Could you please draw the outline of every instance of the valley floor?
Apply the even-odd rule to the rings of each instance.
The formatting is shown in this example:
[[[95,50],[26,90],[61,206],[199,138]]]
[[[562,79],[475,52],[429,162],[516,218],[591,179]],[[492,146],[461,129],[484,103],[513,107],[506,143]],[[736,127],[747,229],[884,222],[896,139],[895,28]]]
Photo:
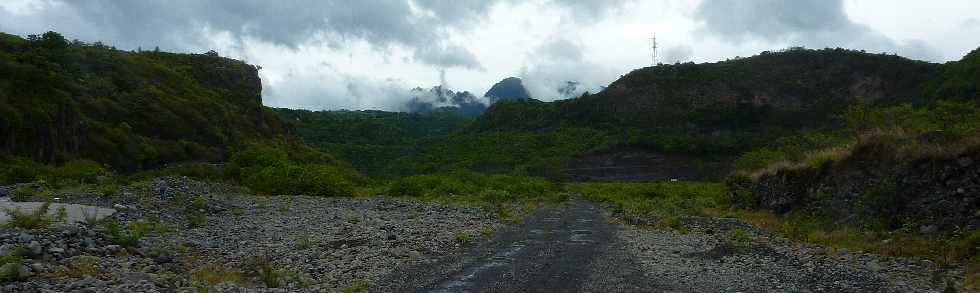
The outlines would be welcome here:
[[[158,228],[141,239],[139,246],[128,247],[104,236],[105,231],[83,224],[64,224],[40,230],[0,229],[0,249],[5,255],[18,249],[25,259],[21,274],[27,279],[0,285],[1,292],[198,292],[203,289],[225,292],[607,292],[939,292],[943,284],[931,274],[927,264],[862,253],[833,251],[784,239],[729,218],[684,218],[679,229],[662,229],[643,224],[656,221],[639,216],[614,216],[594,203],[574,197],[567,204],[539,209],[519,223],[505,225],[486,209],[388,198],[331,198],[296,196],[262,197],[244,195],[233,188],[167,176],[140,188],[123,190],[117,198],[106,200],[80,194],[75,201],[117,209],[112,218],[134,224],[149,218],[161,223],[173,223],[171,228]],[[204,201],[193,210],[177,208],[188,193],[196,196],[191,201]],[[188,222],[189,216],[204,211],[205,218]]]

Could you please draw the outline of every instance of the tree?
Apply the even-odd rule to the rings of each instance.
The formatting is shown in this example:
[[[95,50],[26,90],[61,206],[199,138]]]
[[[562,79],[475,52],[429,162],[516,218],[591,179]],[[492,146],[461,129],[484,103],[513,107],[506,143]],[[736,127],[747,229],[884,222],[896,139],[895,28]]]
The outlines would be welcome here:
[[[62,49],[67,48],[69,43],[61,34],[51,31],[43,34],[40,40],[42,46],[49,49]]]

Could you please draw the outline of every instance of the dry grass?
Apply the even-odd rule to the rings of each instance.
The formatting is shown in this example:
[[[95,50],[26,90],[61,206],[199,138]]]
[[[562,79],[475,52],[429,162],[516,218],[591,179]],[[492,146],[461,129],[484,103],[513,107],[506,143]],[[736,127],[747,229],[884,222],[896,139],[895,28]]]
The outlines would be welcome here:
[[[945,160],[954,159],[965,154],[980,151],[980,132],[952,141],[929,141],[923,138],[929,133],[903,128],[873,128],[865,131],[858,135],[856,143],[832,147],[814,151],[797,161],[780,161],[758,170],[742,173],[755,182],[765,177],[773,176],[782,172],[793,172],[803,170],[819,169],[828,164],[846,161],[858,153],[873,155],[885,160],[891,160],[899,163],[926,160]]]
[[[245,279],[240,270],[215,264],[208,264],[200,267],[190,272],[190,279],[191,283],[209,286],[225,283],[234,283],[239,284],[244,283]]]

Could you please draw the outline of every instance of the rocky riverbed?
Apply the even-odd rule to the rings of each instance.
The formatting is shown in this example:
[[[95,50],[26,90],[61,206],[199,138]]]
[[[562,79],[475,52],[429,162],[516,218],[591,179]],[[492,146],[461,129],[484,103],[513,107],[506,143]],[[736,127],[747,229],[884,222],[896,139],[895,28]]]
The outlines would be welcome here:
[[[655,279],[668,288],[676,288],[664,292],[942,292],[945,288],[941,277],[933,273],[929,263],[841,249],[835,250],[782,238],[735,219],[694,217],[681,220],[681,229],[666,229],[640,225],[625,225],[617,234],[617,238],[624,243],[635,261],[640,263],[648,278]]]
[[[102,227],[93,227],[80,223],[36,230],[5,228],[0,232],[0,243],[3,255],[16,254],[23,258],[22,265],[9,265],[26,280],[12,282],[0,287],[1,292],[195,292],[204,287],[228,292],[259,291],[332,292],[369,286],[378,278],[398,267],[431,261],[464,245],[462,238],[475,240],[502,225],[482,208],[454,206],[390,198],[323,198],[303,196],[283,196],[271,197],[251,196],[224,185],[200,182],[184,178],[157,178],[145,184],[122,188],[115,196],[108,197],[89,194],[60,195],[64,202],[78,202],[116,208],[118,212],[110,218],[123,223],[139,223],[149,230],[136,246],[127,247],[115,243]]]
[[[111,194],[81,189],[56,195],[60,202],[113,208],[116,212],[101,224],[69,222],[42,229],[0,228],[0,257],[5,258],[0,274],[5,279],[0,292],[271,292],[358,292],[369,289],[381,292],[394,288],[423,292],[434,289],[446,291],[507,291],[514,288],[546,291],[557,286],[575,292],[941,292],[945,287],[943,274],[934,272],[930,263],[843,250],[832,250],[782,238],[734,219],[689,217],[681,219],[675,228],[655,228],[648,224],[659,220],[653,215],[614,215],[587,201],[575,198],[570,204],[540,209],[522,222],[505,225],[484,208],[449,205],[390,197],[330,198],[293,195],[277,196],[254,196],[231,185],[202,182],[180,177],[163,177],[115,189]]]

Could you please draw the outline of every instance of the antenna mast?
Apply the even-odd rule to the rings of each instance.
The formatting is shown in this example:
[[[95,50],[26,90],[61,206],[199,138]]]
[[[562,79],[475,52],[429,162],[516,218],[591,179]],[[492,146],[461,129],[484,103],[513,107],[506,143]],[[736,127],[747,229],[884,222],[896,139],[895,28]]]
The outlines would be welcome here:
[[[654,35],[651,39],[652,41],[652,66],[656,66],[657,64],[657,42],[655,34]]]

